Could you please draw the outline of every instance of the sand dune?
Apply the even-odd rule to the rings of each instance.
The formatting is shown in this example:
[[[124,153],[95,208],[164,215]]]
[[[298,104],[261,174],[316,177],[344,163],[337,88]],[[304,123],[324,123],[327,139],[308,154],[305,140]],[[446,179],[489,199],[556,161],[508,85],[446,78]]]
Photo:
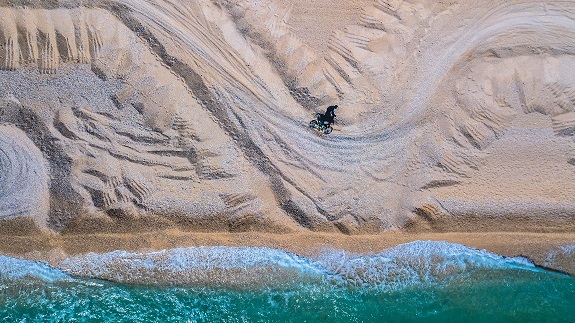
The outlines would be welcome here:
[[[46,174],[22,164],[33,190],[16,205],[5,202],[16,182],[13,168],[0,164],[4,183],[0,183],[0,216],[6,221],[28,216],[51,230],[67,233],[149,231],[175,227],[195,231],[249,231],[290,232],[301,230],[353,233],[375,233],[390,230],[433,231],[538,231],[571,232],[575,229],[574,170],[575,97],[574,54],[575,4],[567,1],[344,1],[217,0],[171,1],[124,1],[35,4],[24,7],[1,1],[0,16],[0,109],[0,150],[11,156],[47,163]],[[306,123],[329,104],[338,104],[336,128],[331,135],[318,136]]]

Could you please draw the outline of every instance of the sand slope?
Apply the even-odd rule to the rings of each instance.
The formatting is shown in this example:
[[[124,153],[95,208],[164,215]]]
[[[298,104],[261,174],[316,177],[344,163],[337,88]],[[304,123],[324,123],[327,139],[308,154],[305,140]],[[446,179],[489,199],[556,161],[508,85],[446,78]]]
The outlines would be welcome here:
[[[5,226],[18,217],[30,217],[58,232],[151,231],[174,227],[197,231],[252,231],[289,232],[305,230],[351,233],[372,233],[395,229],[418,231],[535,231],[572,232],[575,228],[574,170],[575,96],[575,49],[571,38],[575,28],[575,4],[563,1],[331,1],[230,0],[150,1],[121,0],[112,2],[40,3],[23,7],[1,2],[0,41],[0,119],[11,132],[0,131],[0,151],[28,156],[32,160],[47,160],[48,186],[40,173],[31,183],[41,188],[29,198],[49,207],[19,212],[7,211],[0,200],[0,212]],[[310,119],[329,104],[339,104],[334,133],[321,137],[306,126]],[[10,181],[12,168],[1,165],[2,181]],[[12,193],[0,184],[0,199]],[[14,133],[27,137],[13,144]],[[38,149],[21,149],[33,143]]]

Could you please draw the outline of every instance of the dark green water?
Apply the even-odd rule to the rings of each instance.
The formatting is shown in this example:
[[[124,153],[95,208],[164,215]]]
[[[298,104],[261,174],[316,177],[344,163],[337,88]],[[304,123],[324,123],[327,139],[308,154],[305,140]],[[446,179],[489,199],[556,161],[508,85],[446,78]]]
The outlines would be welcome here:
[[[77,272],[79,268],[90,275],[109,278],[111,271],[117,281],[147,281],[147,286],[72,277],[58,270],[36,263],[0,256],[0,319],[7,322],[99,322],[164,322],[391,322],[424,321],[429,322],[460,321],[504,322],[511,321],[544,322],[575,322],[575,278],[537,268],[524,261],[506,258],[457,245],[422,242],[424,245],[410,245],[371,256],[355,256],[339,252],[329,252],[322,258],[310,260],[272,249],[250,248],[228,248],[195,250],[183,249],[153,255],[120,253],[93,255],[87,259],[74,259],[66,267],[68,271]],[[142,266],[155,273],[169,270],[177,273],[171,279],[152,281]],[[214,260],[227,257],[221,264]],[[113,266],[121,262],[121,271]],[[139,272],[131,277],[130,272]]]

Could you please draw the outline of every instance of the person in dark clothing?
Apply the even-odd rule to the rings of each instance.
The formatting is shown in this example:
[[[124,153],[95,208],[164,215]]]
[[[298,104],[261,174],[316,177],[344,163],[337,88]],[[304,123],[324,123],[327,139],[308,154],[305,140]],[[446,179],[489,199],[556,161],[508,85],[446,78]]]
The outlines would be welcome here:
[[[325,114],[319,114],[318,119],[318,121],[324,123],[322,124],[330,125],[334,123],[334,119],[336,116],[334,112],[334,110],[338,108],[337,104],[332,106],[329,106],[326,110]]]

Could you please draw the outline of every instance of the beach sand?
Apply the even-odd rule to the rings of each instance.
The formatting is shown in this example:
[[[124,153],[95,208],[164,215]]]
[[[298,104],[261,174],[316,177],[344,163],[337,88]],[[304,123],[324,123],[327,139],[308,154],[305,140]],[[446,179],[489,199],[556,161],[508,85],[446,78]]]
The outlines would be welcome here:
[[[310,256],[327,247],[368,254],[414,240],[444,240],[508,256],[526,256],[537,264],[575,274],[575,262],[570,247],[575,244],[575,49],[573,45],[575,4],[563,1],[503,1],[300,0],[96,1],[30,1],[0,1],[0,80],[0,181],[0,252],[56,264],[66,256],[93,252],[151,250],[204,245],[264,246]],[[340,104],[333,133],[322,137],[308,127],[308,121],[330,104]]]

